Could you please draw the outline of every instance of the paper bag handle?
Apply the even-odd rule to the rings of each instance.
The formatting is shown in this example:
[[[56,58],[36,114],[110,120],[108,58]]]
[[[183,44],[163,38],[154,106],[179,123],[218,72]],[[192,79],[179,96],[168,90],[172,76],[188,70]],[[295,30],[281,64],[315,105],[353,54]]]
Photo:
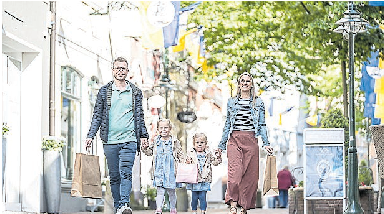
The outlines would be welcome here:
[[[267,156],[274,156],[274,151],[270,152],[267,151]]]
[[[93,147],[93,142],[90,147],[86,147],[86,154],[89,155],[93,155],[94,152]]]

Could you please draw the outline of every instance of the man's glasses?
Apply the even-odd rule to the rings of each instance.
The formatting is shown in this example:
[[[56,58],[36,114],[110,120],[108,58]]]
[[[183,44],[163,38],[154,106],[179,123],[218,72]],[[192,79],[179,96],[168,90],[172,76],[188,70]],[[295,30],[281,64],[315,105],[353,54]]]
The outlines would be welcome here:
[[[116,67],[112,69],[119,71],[124,71],[129,70],[125,67]]]

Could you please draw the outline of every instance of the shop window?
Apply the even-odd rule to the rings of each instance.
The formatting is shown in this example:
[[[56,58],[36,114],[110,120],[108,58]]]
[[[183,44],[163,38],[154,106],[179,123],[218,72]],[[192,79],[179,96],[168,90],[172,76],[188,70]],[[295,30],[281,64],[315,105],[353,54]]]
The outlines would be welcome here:
[[[67,144],[63,149],[63,160],[65,168],[65,173],[64,178],[72,180],[73,175],[73,168],[75,156],[76,152],[79,152],[75,149],[81,146],[81,80],[83,76],[75,69],[71,67],[67,66],[63,66],[61,70],[61,113],[61,135],[67,140]]]

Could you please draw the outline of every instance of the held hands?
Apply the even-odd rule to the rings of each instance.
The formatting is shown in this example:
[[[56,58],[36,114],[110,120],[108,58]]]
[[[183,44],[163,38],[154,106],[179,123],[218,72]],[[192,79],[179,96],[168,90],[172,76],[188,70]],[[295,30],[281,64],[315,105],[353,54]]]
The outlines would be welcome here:
[[[186,160],[187,165],[188,164],[192,164],[192,158],[191,157],[187,157]]]
[[[149,146],[148,140],[145,138],[140,138],[142,148],[145,149]]]
[[[218,159],[221,159],[222,151],[222,150],[218,148],[219,149],[215,150],[215,154]]]

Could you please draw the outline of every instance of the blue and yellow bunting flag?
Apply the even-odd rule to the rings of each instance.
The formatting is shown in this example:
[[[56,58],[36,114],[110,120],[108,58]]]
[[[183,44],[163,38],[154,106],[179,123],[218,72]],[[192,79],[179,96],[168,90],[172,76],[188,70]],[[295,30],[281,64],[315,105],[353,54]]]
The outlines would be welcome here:
[[[142,29],[142,44],[143,48],[150,49],[155,49],[166,48],[170,46],[176,46],[179,39],[178,37],[179,31],[179,18],[180,2],[178,1],[168,2],[170,1],[140,1],[139,9],[141,17]],[[171,21],[169,24],[164,26],[162,19]],[[159,12],[158,8],[170,8],[167,10],[161,10]],[[173,16],[168,14],[170,11],[174,12]]]

